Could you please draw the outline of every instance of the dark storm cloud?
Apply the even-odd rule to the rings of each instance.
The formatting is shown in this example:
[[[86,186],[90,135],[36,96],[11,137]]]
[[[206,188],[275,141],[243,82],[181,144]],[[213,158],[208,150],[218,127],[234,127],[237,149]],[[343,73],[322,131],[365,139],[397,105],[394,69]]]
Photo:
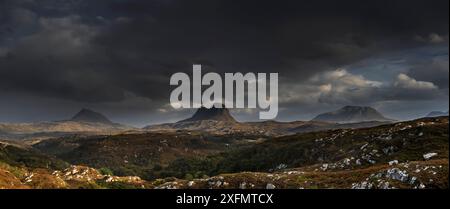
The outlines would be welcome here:
[[[307,82],[310,77],[323,72],[331,71],[367,58],[398,50],[407,50],[430,45],[448,45],[448,0],[429,1],[399,0],[358,1],[354,0],[334,1],[254,1],[207,0],[199,1],[157,0],[153,1],[121,0],[108,1],[66,0],[18,0],[0,0],[0,91],[16,91],[36,95],[94,103],[123,101],[127,93],[148,98],[156,105],[167,103],[170,89],[168,82],[172,73],[181,71],[190,72],[193,63],[202,63],[207,71],[226,72],[280,72],[280,83],[287,86]],[[440,88],[448,88],[448,79],[444,79],[439,75],[448,73],[448,57],[446,62],[439,60],[432,63],[432,67],[441,73],[433,77],[424,72],[429,63],[415,63],[408,75],[413,79],[432,82]],[[387,99],[401,99],[409,95],[396,94]],[[371,102],[370,95],[365,95],[359,99]],[[322,97],[322,102],[329,101],[330,97]]]
[[[414,64],[410,71],[411,76],[420,80],[432,82],[438,86],[443,89],[449,89],[449,66],[448,53],[445,57],[440,57],[425,61],[419,62]]]

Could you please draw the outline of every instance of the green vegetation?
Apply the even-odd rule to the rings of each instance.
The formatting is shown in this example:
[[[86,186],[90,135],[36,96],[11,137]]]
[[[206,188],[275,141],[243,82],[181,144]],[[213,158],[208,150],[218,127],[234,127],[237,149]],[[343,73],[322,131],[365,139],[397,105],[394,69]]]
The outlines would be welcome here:
[[[103,175],[107,175],[112,176],[114,175],[113,171],[112,171],[108,168],[104,167],[97,170]]]
[[[0,162],[1,162],[17,167],[40,168],[58,169],[62,169],[66,168],[69,164],[63,161],[47,155],[38,152],[33,150],[29,150],[25,151],[23,149],[13,146],[2,146],[0,149]]]
[[[363,182],[367,187],[367,182],[388,181],[391,187],[402,188],[413,188],[423,183],[428,188],[448,188],[448,156],[449,152],[448,117],[431,118],[361,129],[345,129],[307,133],[255,141],[236,140],[235,144],[224,146],[223,142],[215,141],[200,134],[190,135],[175,135],[171,133],[122,135],[108,137],[78,138],[63,140],[50,140],[41,149],[59,149],[58,156],[71,162],[73,166],[67,167],[68,163],[29,147],[3,143],[0,147],[0,188],[73,188],[96,189],[133,189],[158,187],[165,188],[240,188],[243,183],[249,188],[265,188],[270,184],[279,188],[350,188]],[[415,183],[410,183],[412,179],[401,180],[386,176],[386,170],[395,168],[408,172],[408,178],[415,177]],[[424,159],[424,154],[437,153],[430,159]],[[117,176],[138,176],[142,178],[128,177],[122,178]]]
[[[106,189],[141,189],[143,188],[132,184],[130,184],[123,182],[106,182],[102,180],[99,180],[95,183],[100,187]]]
[[[423,153],[437,152],[439,156],[449,156],[448,123],[440,121],[432,122],[428,120],[440,120],[438,119],[426,119],[434,125],[422,126],[417,126],[417,121],[403,123],[397,127],[393,125],[385,125],[377,127],[354,130],[339,130],[300,134],[272,139],[256,145],[204,157],[182,158],[174,161],[161,173],[161,177],[172,176],[183,178],[186,174],[205,174],[211,176],[223,173],[232,173],[246,171],[260,171],[265,172],[275,170],[278,165],[284,164],[291,168],[308,166],[316,164],[335,162],[347,158],[360,159],[362,164],[358,167],[367,167],[373,165],[362,159],[363,156],[376,151],[374,155],[375,162],[383,164],[395,159],[401,162],[408,161],[423,160]],[[360,148],[367,144],[365,150]]]
[[[448,156],[448,117],[430,118],[369,128],[355,129],[346,129],[312,132],[280,137],[264,140],[255,141],[235,140],[231,143],[227,137],[203,135],[197,132],[155,133],[120,135],[106,137],[82,138],[73,138],[62,140],[49,140],[34,147],[49,152],[59,150],[57,156],[73,164],[83,164],[99,169],[102,174],[114,174],[120,176],[138,176],[146,180],[153,180],[161,178],[172,177],[189,180],[228,173],[251,172],[273,172],[281,169],[314,166],[325,164],[336,164],[345,159],[352,159],[352,163],[339,169],[344,170],[361,169],[377,165],[384,165],[393,160],[401,162],[423,160],[423,154],[434,152],[440,157]]]

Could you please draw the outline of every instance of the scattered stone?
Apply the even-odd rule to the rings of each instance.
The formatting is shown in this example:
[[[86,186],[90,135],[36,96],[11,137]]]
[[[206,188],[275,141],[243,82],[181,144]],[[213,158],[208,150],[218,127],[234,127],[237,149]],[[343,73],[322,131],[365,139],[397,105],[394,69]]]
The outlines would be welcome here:
[[[404,182],[408,180],[408,173],[407,175],[406,171],[403,171],[398,168],[391,168],[386,171],[386,177],[389,178],[396,180],[398,180],[402,182]]]
[[[378,188],[383,189],[390,189],[390,183],[387,181],[382,181],[378,184]]]
[[[322,172],[323,171],[326,171],[328,168],[328,164],[323,164],[321,167]]]
[[[345,166],[346,165],[350,165],[350,161],[352,161],[348,158],[345,158],[344,161]]]
[[[353,183],[351,188],[354,189],[371,189],[373,186],[373,184],[366,181],[364,181],[360,183]]]
[[[362,145],[360,149],[363,150],[370,144],[368,143],[364,144],[363,147]]]
[[[382,149],[383,153],[387,155],[392,153],[394,151],[394,147],[392,146],[388,146],[390,147],[384,148]]]
[[[413,183],[414,185],[417,179],[417,177],[412,177],[409,182],[409,184],[411,184],[412,185]]]
[[[275,185],[274,185],[270,183],[269,182],[266,186],[266,189],[275,189],[276,188]]]
[[[193,181],[189,181],[187,185],[190,187],[191,187],[196,183]]]
[[[424,154],[423,157],[425,160],[429,160],[429,159],[438,155],[437,153],[426,153],[428,154]]]
[[[282,163],[283,164],[279,164],[276,168],[276,170],[280,170],[288,168],[287,167],[287,165]]]
[[[387,163],[390,165],[390,166],[398,164],[398,160],[393,160]]]

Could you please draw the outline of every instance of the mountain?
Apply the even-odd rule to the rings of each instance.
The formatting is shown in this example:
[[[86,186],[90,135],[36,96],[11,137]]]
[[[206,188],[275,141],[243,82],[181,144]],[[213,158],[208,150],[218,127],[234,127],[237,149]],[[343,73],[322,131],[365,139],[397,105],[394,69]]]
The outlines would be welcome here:
[[[285,122],[273,121],[251,122],[239,122],[234,119],[226,108],[217,108],[213,107],[209,109],[204,107],[202,107],[190,118],[174,123],[161,124],[144,127],[144,130],[155,131],[159,132],[170,131],[172,132],[181,130],[198,131],[218,135],[235,135],[241,137],[245,136],[249,138],[269,137],[300,133],[347,128],[359,128],[372,127],[392,122],[381,116],[384,120],[364,120],[361,122],[357,121],[344,124],[339,124],[334,121],[323,121],[319,120],[315,121],[299,121]]]
[[[210,108],[202,107],[196,111],[196,112],[192,117],[178,122],[179,123],[187,122],[200,121],[209,120],[216,121],[233,122],[237,122],[230,114],[228,109],[224,107],[222,108],[217,108],[213,106],[213,107]]]
[[[426,117],[433,117],[448,116],[449,114],[448,110],[447,112],[439,111],[433,111],[429,113]]]
[[[87,109],[83,108],[83,109],[70,119],[72,121],[85,122],[98,123],[111,124],[114,122],[112,122],[106,117],[100,113]]]
[[[338,110],[321,114],[315,117],[312,121],[323,121],[341,123],[352,123],[372,121],[393,121],[385,117],[379,112],[375,109],[371,107],[353,106],[346,106]]]
[[[70,120],[52,121],[47,121],[28,123],[0,123],[0,139],[15,140],[32,140],[31,144],[41,140],[72,135],[108,135],[122,133],[128,131],[140,131],[137,129],[124,125],[112,122],[107,118],[101,114],[87,109],[83,109],[74,116]]]

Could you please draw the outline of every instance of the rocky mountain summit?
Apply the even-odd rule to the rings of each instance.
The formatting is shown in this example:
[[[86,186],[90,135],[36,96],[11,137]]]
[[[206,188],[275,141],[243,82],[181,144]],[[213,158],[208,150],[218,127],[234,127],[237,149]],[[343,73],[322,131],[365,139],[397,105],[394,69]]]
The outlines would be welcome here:
[[[69,120],[71,121],[84,122],[97,123],[110,124],[114,124],[108,118],[100,113],[87,109],[84,108],[81,110]]]
[[[194,115],[190,118],[183,120],[179,121],[178,123],[190,122],[199,121],[207,121],[209,120],[214,121],[233,122],[237,122],[231,115],[228,109],[224,107],[220,108],[217,108],[213,106],[213,107],[209,108],[203,107],[199,108]]]

